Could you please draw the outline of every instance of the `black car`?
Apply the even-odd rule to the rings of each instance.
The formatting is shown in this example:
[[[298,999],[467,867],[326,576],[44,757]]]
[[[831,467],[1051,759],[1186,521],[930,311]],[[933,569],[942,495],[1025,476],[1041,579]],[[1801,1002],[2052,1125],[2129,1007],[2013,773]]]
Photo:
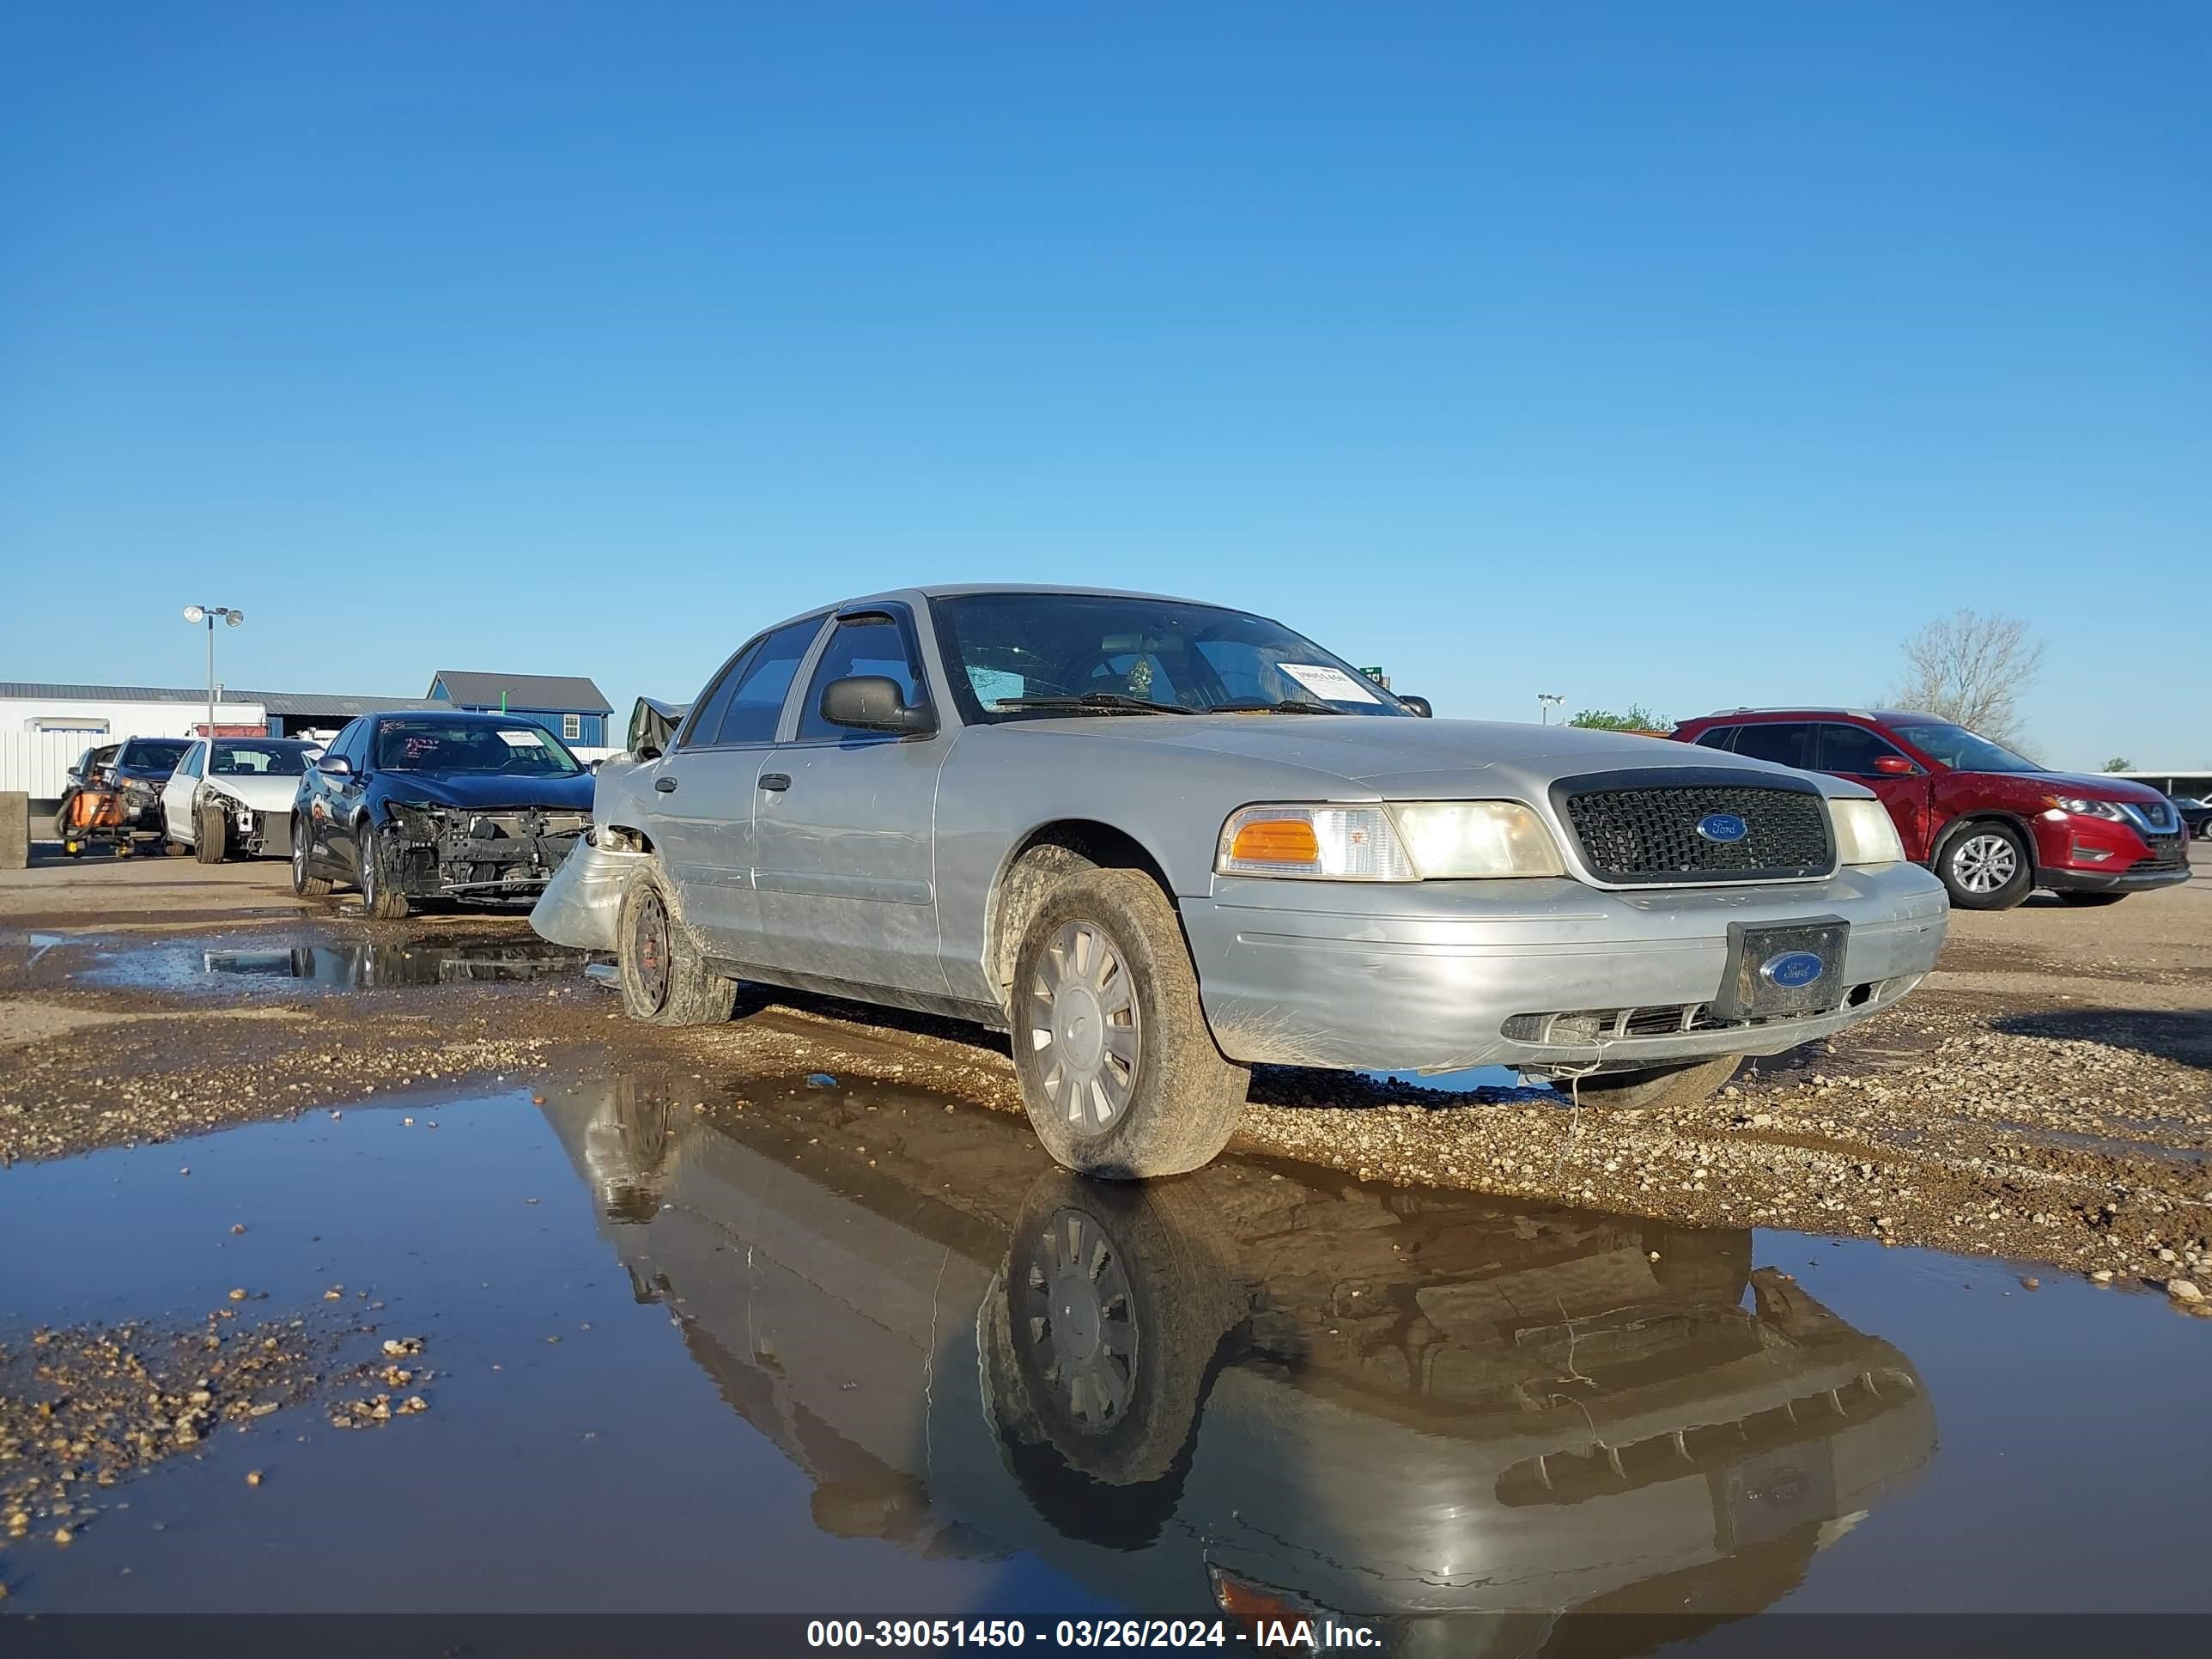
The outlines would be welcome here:
[[[336,882],[356,884],[372,918],[404,917],[412,900],[534,898],[589,825],[594,780],[587,768],[543,726],[516,716],[456,712],[386,712],[362,716],[343,727],[302,780],[294,805],[291,839],[293,890],[302,896],[327,894]]]
[[[121,800],[125,822],[118,843],[118,852],[128,852],[133,841],[149,841],[160,845],[166,838],[161,806],[161,792],[193,741],[187,738],[133,738],[122,744],[112,763],[101,769]]]
[[[2172,798],[2183,822],[2185,833],[2197,839],[2212,840],[2212,800],[2179,796]]]

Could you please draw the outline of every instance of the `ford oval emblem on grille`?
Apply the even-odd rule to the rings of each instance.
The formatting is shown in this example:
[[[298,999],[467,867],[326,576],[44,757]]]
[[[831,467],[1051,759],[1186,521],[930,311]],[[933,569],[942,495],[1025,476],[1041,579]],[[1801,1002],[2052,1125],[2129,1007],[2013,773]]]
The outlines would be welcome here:
[[[1748,833],[1748,825],[1744,818],[1733,813],[1717,812],[1709,814],[1701,818],[1695,826],[1697,834],[1707,840],[1720,843],[1733,843],[1743,840]]]
[[[1759,971],[1763,977],[1778,988],[1788,989],[1804,988],[1820,978],[1826,969],[1821,957],[1811,951],[1790,951],[1774,956],[1763,963]]]

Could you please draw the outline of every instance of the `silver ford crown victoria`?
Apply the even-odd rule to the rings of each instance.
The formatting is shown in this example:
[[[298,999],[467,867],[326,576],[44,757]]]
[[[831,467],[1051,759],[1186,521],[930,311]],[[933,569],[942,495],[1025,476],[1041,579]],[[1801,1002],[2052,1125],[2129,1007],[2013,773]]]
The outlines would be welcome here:
[[[1006,1031],[1035,1131],[1061,1163],[1095,1176],[1177,1174],[1206,1164],[1232,1134],[1254,1064],[1434,1073],[1498,1063],[1536,1079],[1572,1079],[1583,1103],[1645,1106],[1704,1098],[1748,1054],[1772,1054],[1859,1022],[1899,999],[1932,967],[1948,923],[1943,888],[1905,858],[1886,810],[1860,785],[1658,740],[1571,729],[1433,720],[1290,629],[1243,611],[1165,598],[1061,588],[945,587],[901,591],[808,612],[750,641],[710,680],[665,749],[608,762],[599,773],[591,841],[564,863],[532,915],[549,939],[616,953],[629,1013],[672,1026],[727,1020],[742,979],[966,1018]]]

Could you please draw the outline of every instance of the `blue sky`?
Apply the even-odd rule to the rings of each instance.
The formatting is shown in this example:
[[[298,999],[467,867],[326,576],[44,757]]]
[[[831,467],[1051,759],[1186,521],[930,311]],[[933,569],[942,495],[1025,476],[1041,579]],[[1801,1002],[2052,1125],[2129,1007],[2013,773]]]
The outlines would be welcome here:
[[[250,622],[222,640],[224,678],[241,685],[419,695],[437,666],[593,674],[612,696],[685,696],[748,633],[812,602],[917,580],[1051,580],[1162,589],[1265,611],[1464,716],[1534,719],[1535,691],[1682,716],[1729,704],[1875,697],[1918,623],[1964,604],[2027,616],[2050,647],[2027,723],[2057,763],[2212,764],[2212,10],[2174,5],[1560,6],[15,6],[0,33],[0,549],[12,599],[1,677],[194,684],[204,642],[176,614],[192,599],[241,605]]]

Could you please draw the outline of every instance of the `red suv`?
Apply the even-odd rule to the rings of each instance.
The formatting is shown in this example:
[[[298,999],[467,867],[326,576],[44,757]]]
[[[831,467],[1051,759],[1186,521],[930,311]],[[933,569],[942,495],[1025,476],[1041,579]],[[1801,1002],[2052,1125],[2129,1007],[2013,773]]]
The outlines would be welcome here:
[[[1684,722],[1671,734],[1679,740],[1805,769],[1830,772],[1866,784],[1887,804],[1909,858],[1934,870],[1960,908],[1995,910],[2015,906],[2039,886],[2076,904],[2108,904],[2132,893],[2179,884],[2190,878],[2185,836],[2178,808],[2158,791],[2117,777],[2058,775],[1938,716],[1897,710],[1733,709]]]

